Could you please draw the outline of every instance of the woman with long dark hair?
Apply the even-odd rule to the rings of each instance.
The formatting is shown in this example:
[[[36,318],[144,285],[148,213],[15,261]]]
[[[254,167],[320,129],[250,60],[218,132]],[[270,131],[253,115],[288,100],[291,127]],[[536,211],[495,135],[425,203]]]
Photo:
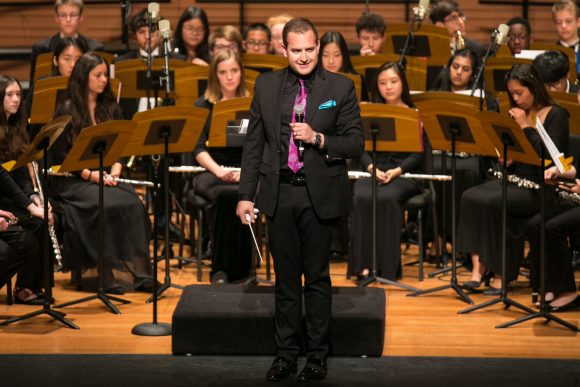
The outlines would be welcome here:
[[[190,6],[184,10],[179,19],[175,31],[175,35],[173,45],[175,52],[185,56],[194,64],[207,65],[210,59],[208,41],[210,33],[209,21],[205,12],[202,8]]]
[[[117,161],[104,176],[104,220],[105,225],[104,242],[104,261],[105,269],[103,273],[106,288],[110,293],[121,294],[126,290],[134,289],[146,291],[152,291],[151,268],[149,252],[150,230],[148,216],[142,203],[130,186],[118,183],[113,179],[121,174],[122,164]],[[75,284],[78,288],[87,287],[86,281],[81,283],[80,274],[96,266],[98,259],[98,241],[95,237],[98,233],[98,192],[99,174],[97,170],[82,169],[74,178],[55,178],[53,184],[55,199],[62,211],[64,240],[63,261],[65,269],[74,271],[74,279],[79,282]],[[108,75],[108,64],[102,57],[94,53],[87,53],[82,56],[75,66],[69,80],[66,98],[59,104],[55,116],[72,115],[71,122],[52,147],[53,164],[61,164],[72,147],[75,139],[83,128],[108,121],[122,118],[122,114],[111,90]]]
[[[19,218],[19,225],[11,226],[0,234],[0,254],[15,256],[17,261],[23,261],[16,284],[15,299],[17,303],[34,304],[42,304],[44,300],[42,293],[42,259],[39,248],[39,243],[42,239],[42,220],[44,216],[43,208],[39,199],[34,193],[32,178],[27,167],[13,169],[10,173],[3,174],[2,185],[6,185],[7,191],[3,189],[0,193],[0,208],[5,211],[1,215],[13,219]],[[0,76],[0,98],[3,102],[3,107],[0,116],[0,163],[18,159],[25,150],[28,144],[28,136],[26,130],[26,121],[22,101],[20,84],[16,78],[9,76]]]
[[[507,224],[508,228],[507,243],[507,273],[502,273],[501,263],[502,255],[501,251],[502,229],[501,225],[502,209],[502,187],[500,181],[495,180],[471,188],[462,195],[457,238],[457,251],[471,254],[473,269],[470,280],[464,283],[464,287],[475,288],[480,287],[484,274],[487,270],[494,274],[493,284],[484,293],[488,295],[498,295],[502,286],[500,274],[504,274],[508,282],[517,278],[519,271],[519,263],[523,255],[525,225],[531,217],[540,211],[540,200],[538,192],[512,184],[508,185],[507,200]],[[556,147],[564,153],[568,152],[569,134],[568,114],[566,110],[555,104],[533,67],[527,64],[519,64],[513,66],[506,78],[506,83],[511,107],[509,113],[520,127],[539,156],[544,146],[536,129],[536,119],[542,123]],[[513,162],[505,172],[538,183],[543,179],[543,168]]]
[[[324,33],[320,39],[319,62],[327,71],[358,75],[361,77],[361,100],[366,101],[368,100],[368,91],[366,86],[366,82],[363,76],[357,73],[352,64],[346,41],[340,32],[329,31],[329,32]]]
[[[420,192],[420,185],[414,180],[397,178],[404,173],[415,173],[422,169],[423,153],[393,152],[378,152],[376,157],[377,193],[377,233],[381,236],[377,248],[377,269],[381,277],[391,280],[396,280],[402,276],[400,241],[404,217],[402,204],[410,197]],[[351,265],[349,272],[357,275],[361,279],[369,275],[372,253],[372,237],[367,225],[372,215],[372,181],[368,179],[356,181],[354,185],[354,207],[351,218]],[[403,70],[397,63],[387,62],[378,69],[375,85],[374,102],[409,108],[414,108],[409,89]],[[360,160],[365,171],[373,171],[371,154],[367,151]],[[418,121],[417,130],[424,146],[426,138],[423,132],[422,123]]]

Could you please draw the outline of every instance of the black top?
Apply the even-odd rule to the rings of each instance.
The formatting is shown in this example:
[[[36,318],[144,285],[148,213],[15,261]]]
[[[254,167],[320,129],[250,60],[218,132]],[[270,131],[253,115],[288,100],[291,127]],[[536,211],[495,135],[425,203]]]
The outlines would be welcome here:
[[[207,146],[211,125],[213,108],[213,104],[202,96],[195,102],[195,107],[199,107],[208,109],[209,113],[193,153],[194,159],[199,154],[203,152],[209,152],[216,163],[223,166],[234,167],[239,167],[241,164],[242,153],[243,147],[208,148]]]
[[[558,105],[553,105],[546,118],[543,125],[557,149],[565,154],[568,154],[569,140],[569,124],[567,111]],[[532,166],[526,164],[514,163],[510,168],[511,172],[517,176],[531,180],[538,183],[542,181],[544,168]],[[524,128],[524,132],[532,146],[536,150],[537,154],[541,156],[542,148],[546,149],[536,129],[532,127]],[[545,157],[548,161],[550,157],[547,151],[545,151]],[[508,152],[508,160],[509,158],[509,150]]]
[[[21,189],[19,185],[15,180],[16,179],[25,186],[24,178],[24,174],[28,175],[28,170],[24,167],[9,173],[4,168],[0,167],[0,209],[12,212],[23,212],[18,210],[25,210],[32,202],[29,198],[29,196],[32,192],[32,184],[30,179],[28,176],[28,186],[25,190]]]

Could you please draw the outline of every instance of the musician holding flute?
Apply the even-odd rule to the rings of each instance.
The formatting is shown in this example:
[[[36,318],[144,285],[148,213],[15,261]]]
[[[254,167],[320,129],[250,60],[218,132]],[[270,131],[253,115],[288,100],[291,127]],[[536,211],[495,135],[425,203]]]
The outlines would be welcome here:
[[[580,230],[580,203],[575,204],[558,199],[555,205],[547,208],[545,229],[546,253],[546,299],[552,312],[561,312],[580,309],[580,296],[578,295],[572,263],[571,251],[568,241],[569,236]],[[530,244],[530,250],[529,257],[531,265],[530,279],[533,289],[540,289],[540,231],[541,219],[539,214],[532,218],[528,224],[528,237]],[[557,184],[559,189],[580,195],[580,179],[575,179],[570,185],[562,184],[560,178],[574,178],[576,174],[576,168],[573,167],[561,176],[555,165],[545,171],[545,181],[550,184]]]
[[[377,181],[379,185],[377,189],[377,234],[381,236],[377,249],[377,271],[381,277],[394,281],[402,277],[400,240],[404,216],[403,202],[421,191],[420,184],[415,180],[398,178],[404,173],[413,173],[421,171],[424,155],[420,153],[392,152],[377,152]],[[372,180],[356,180],[353,188],[354,206],[351,218],[351,235],[350,272],[356,274],[360,280],[366,279],[370,273],[372,252],[372,237],[367,225],[372,215]],[[402,69],[397,63],[387,62],[380,67],[374,85],[374,101],[391,105],[414,108],[406,78]],[[370,173],[373,168],[371,154],[367,151],[360,159],[363,168]],[[417,129],[423,138],[423,147],[427,140],[422,126],[422,122],[418,122]]]
[[[44,298],[42,293],[43,281],[43,274],[42,255],[39,247],[43,237],[42,219],[44,218],[44,211],[38,196],[34,193],[31,175],[28,168],[24,167],[13,170],[9,173],[0,167],[2,171],[0,178],[0,207],[3,211],[0,215],[12,223],[20,222],[11,226],[0,234],[0,262],[0,274],[7,274],[14,270],[17,261],[23,264],[18,270],[15,293],[15,303],[39,305],[44,304]],[[0,76],[0,98],[3,102],[2,114],[0,114],[0,163],[16,160],[24,152],[29,141],[26,129],[26,122],[22,100],[20,83],[15,78],[8,76]]]
[[[499,295],[501,288],[501,239],[502,189],[500,181],[495,180],[476,186],[468,190],[462,195],[457,240],[457,251],[471,254],[473,269],[470,280],[462,285],[467,288],[477,288],[481,285],[484,274],[488,271],[493,272],[494,278],[490,288],[483,292],[487,295]],[[557,148],[567,153],[569,140],[568,115],[566,111],[555,103],[547,91],[538,74],[531,64],[519,64],[513,66],[507,76],[507,88],[511,107],[509,114],[521,128],[539,156],[544,145],[536,128],[536,119],[540,121]],[[507,193],[507,224],[508,228],[507,261],[507,271],[504,276],[509,281],[516,279],[519,272],[519,263],[523,256],[524,231],[528,220],[540,211],[540,200],[538,191],[510,184]],[[513,163],[507,172],[536,183],[540,182],[544,174],[543,168],[523,164]]]
[[[203,96],[196,102],[196,106],[209,109],[210,113],[193,154],[197,163],[208,171],[194,175],[193,188],[195,193],[210,201],[212,205],[206,210],[211,240],[213,246],[211,254],[212,263],[211,278],[212,283],[225,283],[232,280],[238,280],[248,276],[251,262],[251,236],[248,228],[243,226],[236,218],[231,216],[236,207],[240,172],[226,169],[221,165],[238,166],[241,162],[241,148],[208,149],[206,143],[208,139],[211,123],[211,113],[215,103],[241,97],[249,96],[249,92],[246,87],[241,60],[238,53],[229,49],[225,49],[213,56],[209,67],[208,86]]]
[[[103,276],[106,291],[112,294],[121,294],[132,289],[149,292],[153,289],[149,251],[150,233],[150,223],[145,208],[131,186],[117,183],[114,178],[120,176],[122,164],[117,162],[104,175],[104,221],[106,225],[104,235],[104,271]],[[99,171],[83,169],[73,178],[55,178],[52,183],[52,193],[62,215],[64,248],[63,253],[64,269],[73,271],[73,287],[86,290],[86,280],[83,286],[82,274],[95,267],[98,260],[98,195]],[[62,163],[72,146],[76,137],[82,129],[96,124],[116,119],[122,119],[122,113],[112,93],[108,76],[108,63],[96,53],[86,53],[77,62],[69,79],[66,97],[59,104],[54,116],[72,115],[72,120],[50,150],[53,165]]]

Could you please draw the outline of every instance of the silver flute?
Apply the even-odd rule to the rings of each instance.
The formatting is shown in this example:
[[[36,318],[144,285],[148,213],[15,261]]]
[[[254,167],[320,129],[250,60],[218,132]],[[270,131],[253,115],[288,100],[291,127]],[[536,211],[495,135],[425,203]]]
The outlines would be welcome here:
[[[46,219],[48,226],[48,230],[52,246],[56,261],[54,267],[54,271],[57,272],[61,271],[63,267],[62,260],[62,256],[58,239],[53,225]],[[32,162],[32,166],[36,183],[37,188],[41,204],[44,204],[44,200],[45,200],[39,174],[38,166],[36,162]]]
[[[426,180],[445,181],[449,181],[453,178],[448,175],[417,174],[406,173],[398,177],[402,178],[413,179]],[[198,166],[174,166],[169,168],[169,172],[178,173],[199,173],[207,171],[205,168]],[[370,172],[354,171],[349,171],[348,174],[349,178],[354,180],[359,179],[370,178],[371,176]],[[225,170],[237,172],[242,170],[238,167],[221,167],[225,169]]]
[[[150,181],[146,181],[129,179],[115,177],[111,179],[118,183],[123,183],[132,185],[150,187],[154,187],[154,183]],[[56,172],[50,168],[48,171],[48,175],[52,176],[61,177],[77,177],[71,173],[67,172]]]

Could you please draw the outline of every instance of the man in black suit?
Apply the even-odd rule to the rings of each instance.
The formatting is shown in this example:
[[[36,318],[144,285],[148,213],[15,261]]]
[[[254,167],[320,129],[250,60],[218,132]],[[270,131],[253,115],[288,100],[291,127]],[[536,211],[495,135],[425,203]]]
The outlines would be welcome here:
[[[30,81],[34,81],[34,74],[37,56],[43,53],[52,52],[60,40],[65,37],[74,37],[82,43],[84,47],[87,47],[89,51],[104,50],[103,45],[80,34],[79,31],[80,25],[83,19],[83,11],[84,5],[83,0],[56,0],[54,5],[55,13],[55,21],[60,31],[52,36],[34,44],[32,48],[31,61]]]
[[[283,32],[283,50],[289,64],[288,68],[260,75],[256,83],[250,113],[250,121],[243,153],[238,205],[236,213],[244,224],[254,220],[253,200],[259,183],[258,206],[267,216],[271,250],[274,256],[276,311],[275,319],[277,355],[266,376],[266,380],[283,380],[296,371],[296,361],[300,351],[302,314],[302,274],[305,278],[304,293],[306,320],[307,363],[297,379],[304,381],[324,379],[326,372],[326,359],[329,349],[329,335],[331,316],[331,284],[329,272],[329,252],[332,234],[339,217],[349,211],[352,201],[347,171],[346,159],[360,157],[365,149],[360,112],[352,81],[340,75],[328,72],[318,65],[319,40],[315,26],[308,19],[293,19],[285,25]],[[296,143],[304,144],[302,155]],[[301,120],[302,110],[305,117]]]

